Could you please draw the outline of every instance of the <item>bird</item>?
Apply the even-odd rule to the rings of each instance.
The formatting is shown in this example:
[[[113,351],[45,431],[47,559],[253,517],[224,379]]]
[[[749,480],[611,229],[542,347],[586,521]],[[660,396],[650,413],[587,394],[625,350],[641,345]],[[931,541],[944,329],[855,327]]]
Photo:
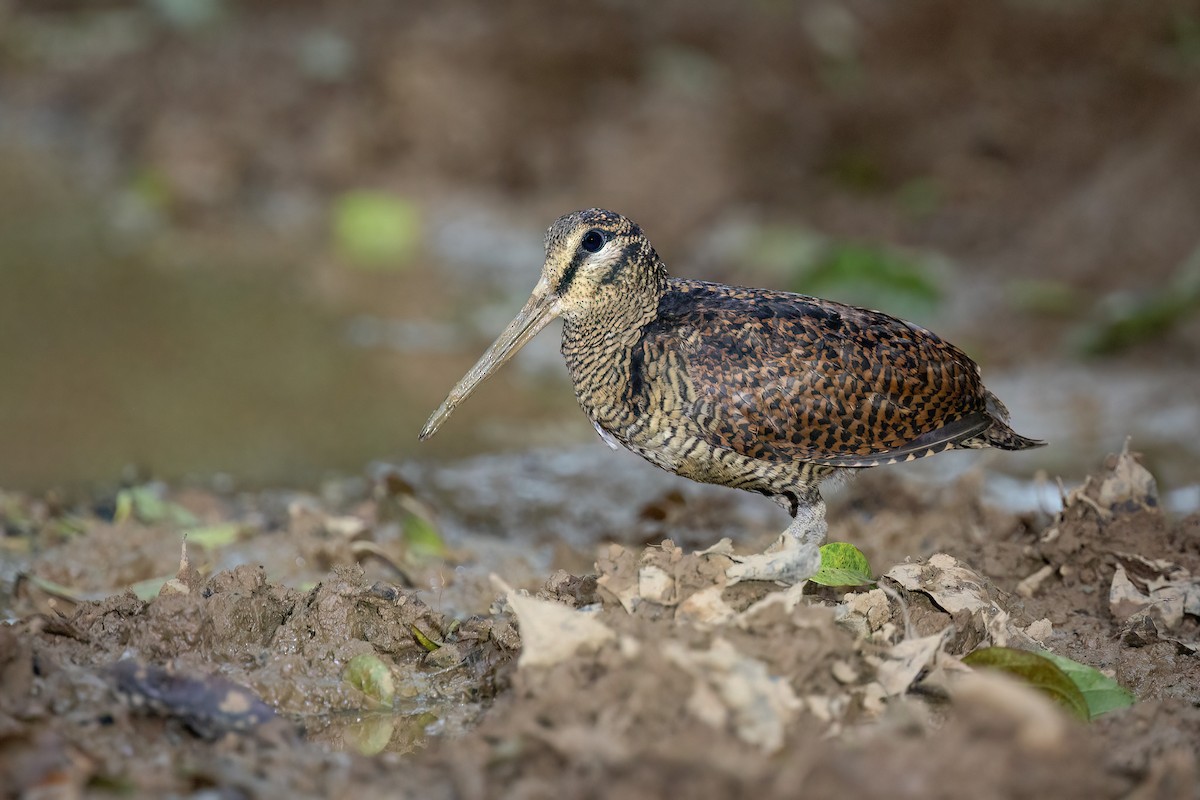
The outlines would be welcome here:
[[[800,294],[672,277],[639,224],[616,212],[592,207],[559,217],[545,233],[543,270],[525,306],[451,391],[420,432],[421,441],[430,438],[475,389],[554,319],[563,319],[561,349],[579,404],[609,447],[626,447],[652,464],[691,480],[755,492],[772,498],[792,516],[786,530],[763,553],[735,556],[726,571],[727,586],[744,581],[803,582],[817,573],[827,529],[821,484],[830,478],[877,466],[913,460],[956,449],[1024,450],[1046,444],[1013,431],[1005,405],[982,384],[979,366],[960,349],[928,330],[885,313]]]

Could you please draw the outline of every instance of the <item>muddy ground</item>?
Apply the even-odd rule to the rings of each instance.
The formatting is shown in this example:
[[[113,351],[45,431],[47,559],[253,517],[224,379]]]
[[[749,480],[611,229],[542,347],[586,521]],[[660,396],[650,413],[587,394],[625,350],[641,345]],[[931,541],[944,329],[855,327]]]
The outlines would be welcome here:
[[[798,794],[914,797],[1199,797],[1200,673],[1196,576],[1200,574],[1200,515],[1172,519],[1155,506],[1153,481],[1133,460],[1113,458],[1054,515],[1009,513],[981,504],[979,474],[932,491],[885,471],[859,479],[834,505],[833,538],[861,535],[882,580],[854,591],[724,583],[725,556],[694,552],[685,520],[739,537],[739,549],[764,545],[773,519],[747,522],[741,498],[728,490],[683,494],[673,487],[638,511],[640,521],[587,553],[549,540],[550,529],[507,544],[448,533],[446,554],[431,555],[429,541],[410,534],[432,491],[387,468],[312,496],[297,493],[232,496],[149,487],[93,509],[68,511],[26,496],[4,496],[6,587],[0,691],[0,767],[6,796],[149,796],[162,794],[461,797],[792,797]],[[1100,669],[1136,695],[1137,703],[1083,724],[1028,686],[962,666],[961,655],[990,644],[1049,649]],[[396,695],[382,708],[369,685],[348,680],[347,663],[365,653],[383,661]],[[105,584],[173,576],[173,580],[111,595]],[[180,565],[181,530],[192,530],[187,565]],[[101,576],[92,567],[99,559],[113,566]]]

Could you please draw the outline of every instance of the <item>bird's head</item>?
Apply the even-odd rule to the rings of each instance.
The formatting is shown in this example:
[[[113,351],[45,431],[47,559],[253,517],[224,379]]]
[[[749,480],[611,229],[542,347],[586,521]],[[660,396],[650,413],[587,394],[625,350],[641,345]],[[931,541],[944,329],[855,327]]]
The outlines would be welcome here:
[[[561,216],[548,230],[545,237],[545,260],[540,278],[524,308],[453,389],[419,434],[422,440],[431,437],[450,414],[485,380],[557,316],[569,324],[593,320],[598,326],[613,327],[655,308],[666,279],[664,267],[639,226],[621,214],[601,209],[588,209]]]
[[[630,305],[633,296],[653,292],[655,301],[664,276],[661,263],[640,227],[631,220],[617,213],[600,209],[587,209],[562,216],[548,229],[545,238],[545,260],[541,279],[533,295],[544,294],[557,306],[557,314],[570,322],[592,316],[610,317],[614,310]]]

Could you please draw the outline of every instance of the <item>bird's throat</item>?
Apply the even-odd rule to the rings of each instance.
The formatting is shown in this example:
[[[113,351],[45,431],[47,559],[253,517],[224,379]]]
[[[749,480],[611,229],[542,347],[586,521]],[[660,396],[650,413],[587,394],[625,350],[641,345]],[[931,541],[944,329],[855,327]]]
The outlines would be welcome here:
[[[648,293],[627,297],[628,302],[581,318],[564,319],[561,349],[580,405],[590,418],[606,427],[623,422],[633,412],[631,388],[635,381],[632,371],[635,366],[634,351],[640,346],[645,328],[657,317],[660,292]]]

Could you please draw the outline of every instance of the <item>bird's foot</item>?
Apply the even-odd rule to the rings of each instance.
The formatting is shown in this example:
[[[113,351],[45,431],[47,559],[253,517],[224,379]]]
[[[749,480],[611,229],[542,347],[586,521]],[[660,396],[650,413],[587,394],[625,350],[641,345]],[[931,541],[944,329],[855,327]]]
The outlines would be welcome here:
[[[749,556],[730,556],[734,562],[726,571],[727,585],[753,580],[773,581],[793,585],[811,578],[820,569],[821,557],[819,547],[814,544],[799,541],[786,533],[763,553]]]

